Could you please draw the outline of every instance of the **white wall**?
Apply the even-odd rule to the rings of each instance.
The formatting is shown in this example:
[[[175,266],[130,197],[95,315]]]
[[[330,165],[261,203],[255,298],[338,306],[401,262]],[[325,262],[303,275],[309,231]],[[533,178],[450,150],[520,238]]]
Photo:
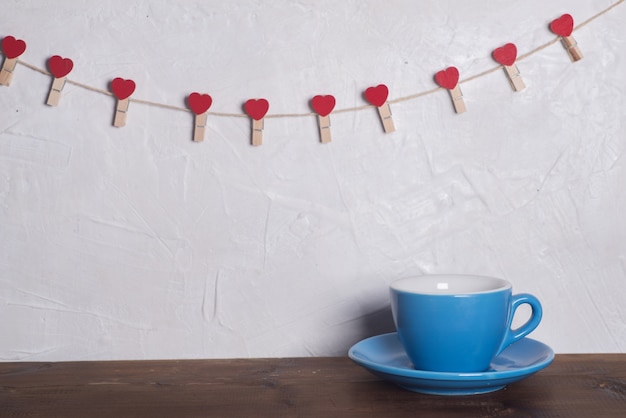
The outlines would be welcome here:
[[[0,360],[126,359],[344,355],[349,346],[364,337],[393,330],[386,287],[395,279],[413,274],[454,272],[495,275],[512,281],[516,291],[534,293],[544,302],[544,321],[532,335],[560,352],[613,352],[626,350],[626,187],[624,119],[626,112],[626,4],[622,4],[574,33],[585,59],[573,64],[558,42],[517,63],[528,88],[514,94],[500,70],[461,85],[468,111],[456,116],[446,91],[391,105],[398,131],[384,135],[374,109],[331,114],[333,143],[319,144],[316,117],[266,118],[263,146],[250,147],[250,120],[239,116],[210,116],[204,143],[191,142],[192,114],[131,102],[126,127],[113,128],[114,98],[68,84],[57,108],[44,105],[51,78],[19,64],[11,86],[0,88]],[[571,13],[578,24],[612,4],[615,0],[577,0],[562,2],[498,0],[480,7],[466,1],[186,1],[45,2],[7,1],[0,16],[0,37],[12,35],[28,42],[22,61],[43,68],[51,54],[72,58],[76,67],[68,78],[103,90],[115,76],[136,80],[135,98],[181,107],[191,91],[209,92],[214,100],[212,111],[239,114],[246,98],[266,97],[272,114],[309,112],[308,100],[316,94],[335,94],[338,110],[363,105],[362,90],[385,82],[393,100],[435,88],[433,73],[454,64],[464,79],[496,66],[490,51],[507,42],[515,42],[521,54],[555,39],[547,23],[564,13]]]

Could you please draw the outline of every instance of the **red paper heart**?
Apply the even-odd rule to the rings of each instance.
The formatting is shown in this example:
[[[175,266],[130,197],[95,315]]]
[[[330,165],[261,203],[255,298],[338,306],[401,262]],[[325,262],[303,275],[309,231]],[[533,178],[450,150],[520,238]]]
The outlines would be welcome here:
[[[317,95],[311,100],[311,104],[313,108],[320,116],[324,117],[331,113],[335,106],[336,102],[334,96],[330,95]]]
[[[451,90],[455,88],[458,82],[459,76],[459,70],[455,67],[451,66],[444,70],[438,72],[435,76],[435,80],[437,84],[444,88]]]
[[[134,81],[129,79],[127,80],[118,77],[113,80],[111,84],[111,88],[114,94],[119,100],[123,100],[129,97],[134,91],[136,86]]]
[[[383,105],[386,101],[388,97],[388,89],[386,85],[382,84],[375,87],[370,87],[365,90],[365,96],[368,101],[373,105],[379,107]]]
[[[570,14],[565,14],[560,17],[554,20],[550,24],[550,29],[556,34],[562,37],[570,36],[573,30],[574,23],[573,18]]]
[[[261,120],[266,114],[269,108],[269,102],[265,99],[262,98],[258,99],[250,99],[246,101],[244,107],[246,112],[252,119],[257,120]]]
[[[188,104],[191,110],[197,115],[203,114],[209,109],[212,104],[212,99],[210,95],[206,94],[201,94],[196,92],[192,92],[188,97]]]
[[[55,78],[60,78],[64,77],[72,71],[73,67],[73,61],[68,58],[63,58],[57,55],[54,55],[49,59],[48,64],[50,71]]]
[[[26,44],[23,40],[19,40],[11,36],[5,36],[2,41],[2,48],[5,56],[10,59],[16,58],[23,54],[26,49]]]
[[[495,61],[505,66],[512,66],[515,62],[517,54],[517,49],[514,43],[508,43],[498,48],[493,51],[492,55]]]

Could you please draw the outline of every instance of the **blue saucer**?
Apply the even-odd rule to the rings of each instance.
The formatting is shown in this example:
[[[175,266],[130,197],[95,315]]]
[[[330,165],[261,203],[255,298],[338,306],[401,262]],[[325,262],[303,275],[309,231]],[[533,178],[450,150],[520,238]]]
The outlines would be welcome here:
[[[423,371],[414,369],[396,333],[389,333],[365,339],[351,347],[348,354],[353,361],[367,369],[374,374],[394,383],[403,388],[411,391],[429,394],[444,395],[468,395],[492,392],[503,388],[508,384],[516,382],[525,378],[548,366],[554,360],[554,351],[545,344],[529,338],[524,338],[512,344],[493,360],[488,371],[473,373],[458,373]]]

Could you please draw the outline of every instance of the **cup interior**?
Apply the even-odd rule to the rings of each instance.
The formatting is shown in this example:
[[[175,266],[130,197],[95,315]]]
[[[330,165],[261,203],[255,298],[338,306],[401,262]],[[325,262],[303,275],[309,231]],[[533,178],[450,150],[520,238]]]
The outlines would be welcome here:
[[[512,287],[508,281],[502,279],[482,276],[462,275],[428,275],[405,278],[395,281],[391,284],[390,288],[395,291],[409,293],[435,295],[464,295],[494,292],[500,291]]]

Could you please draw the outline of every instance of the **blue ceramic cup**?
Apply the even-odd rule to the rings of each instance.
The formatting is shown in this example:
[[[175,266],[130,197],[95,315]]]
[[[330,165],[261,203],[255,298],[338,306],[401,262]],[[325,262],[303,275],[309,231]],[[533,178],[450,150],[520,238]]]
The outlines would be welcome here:
[[[524,337],[537,327],[542,317],[542,308],[538,298],[529,294],[512,295],[512,285],[506,280],[490,277],[463,275],[429,275],[402,279],[393,282],[390,287],[392,313],[399,337],[414,367],[418,370],[462,373],[487,371],[491,362],[506,347]],[[521,304],[528,304],[532,309],[531,316],[524,324],[513,330],[511,326],[515,312]]]

